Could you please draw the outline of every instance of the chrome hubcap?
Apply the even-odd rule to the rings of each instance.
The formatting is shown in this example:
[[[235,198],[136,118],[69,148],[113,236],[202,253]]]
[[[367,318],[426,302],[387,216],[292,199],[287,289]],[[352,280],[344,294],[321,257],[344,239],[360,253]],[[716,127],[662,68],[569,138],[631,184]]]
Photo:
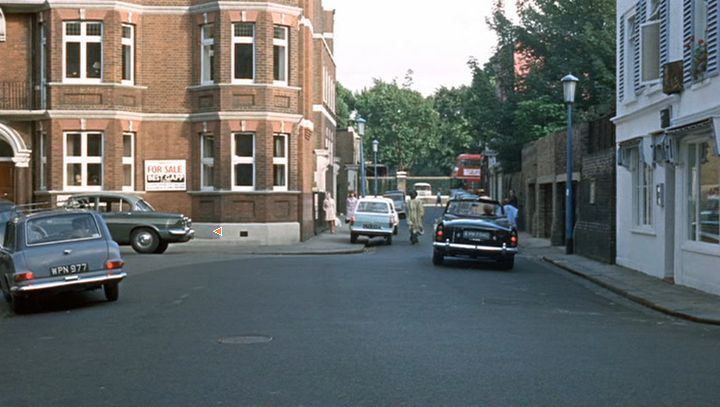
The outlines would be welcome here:
[[[136,240],[139,246],[146,248],[150,246],[153,240],[153,239],[152,235],[148,232],[142,232],[137,236]]]

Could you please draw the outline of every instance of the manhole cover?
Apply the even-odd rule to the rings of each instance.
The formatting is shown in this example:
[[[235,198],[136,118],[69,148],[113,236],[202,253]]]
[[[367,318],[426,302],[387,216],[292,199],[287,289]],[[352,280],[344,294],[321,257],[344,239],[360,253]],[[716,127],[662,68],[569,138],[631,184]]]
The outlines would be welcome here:
[[[267,343],[273,340],[272,336],[258,335],[245,335],[241,336],[224,337],[219,339],[217,343],[226,344],[242,345],[244,344]]]

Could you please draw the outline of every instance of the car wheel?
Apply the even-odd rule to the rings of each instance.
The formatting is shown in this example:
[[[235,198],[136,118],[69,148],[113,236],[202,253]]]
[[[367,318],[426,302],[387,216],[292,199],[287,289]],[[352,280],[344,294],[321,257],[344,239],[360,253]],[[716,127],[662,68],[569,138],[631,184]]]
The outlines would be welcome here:
[[[432,261],[434,265],[442,265],[444,261],[444,254],[438,251],[433,251],[433,254]]]
[[[12,311],[16,314],[22,314],[27,312],[29,300],[26,297],[18,295],[12,295],[11,293],[10,307]]]
[[[118,300],[119,296],[119,284],[117,283],[109,283],[111,284],[107,284],[103,285],[104,293],[107,300],[108,301],[113,302]]]
[[[154,253],[157,249],[160,244],[160,240],[156,233],[150,229],[146,228],[141,228],[133,231],[131,237],[131,244],[134,250],[139,253]]]
[[[510,259],[503,260],[499,260],[498,263],[501,269],[508,270],[512,270],[514,267],[514,258],[510,258]]]
[[[165,241],[161,241],[158,246],[156,250],[152,253],[157,254],[163,254],[167,249],[169,245],[169,243]]]
[[[357,242],[358,234],[356,233],[351,233],[350,238],[350,242],[353,244]]]
[[[385,238],[386,244],[388,245],[392,245],[392,235],[387,235]]]

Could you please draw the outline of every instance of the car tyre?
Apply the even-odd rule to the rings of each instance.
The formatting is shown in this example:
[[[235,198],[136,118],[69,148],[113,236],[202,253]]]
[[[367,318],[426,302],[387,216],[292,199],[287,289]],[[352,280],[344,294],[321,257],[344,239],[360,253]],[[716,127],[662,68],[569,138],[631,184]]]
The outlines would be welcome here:
[[[433,264],[437,266],[442,265],[444,261],[444,254],[438,251],[433,251],[433,255],[432,260]]]
[[[146,254],[155,252],[160,244],[160,240],[157,234],[153,230],[146,228],[140,228],[133,231],[131,235],[131,245],[136,252]]]
[[[107,300],[107,301],[112,302],[117,301],[119,297],[119,284],[117,283],[111,283],[109,284],[104,284],[103,287],[104,293]]]
[[[163,254],[167,249],[169,245],[169,243],[165,241],[161,241],[158,246],[156,250],[152,253],[157,254]]]
[[[29,301],[26,297],[18,295],[12,295],[11,293],[10,307],[12,311],[16,314],[22,314],[27,312],[28,308]]]
[[[385,241],[387,245],[392,245],[392,235],[388,235],[385,237]]]
[[[501,269],[506,270],[512,270],[514,267],[514,257],[512,258],[498,261],[498,263]]]
[[[358,236],[358,234],[357,233],[353,233],[351,232],[350,238],[350,242],[353,244],[357,242]]]

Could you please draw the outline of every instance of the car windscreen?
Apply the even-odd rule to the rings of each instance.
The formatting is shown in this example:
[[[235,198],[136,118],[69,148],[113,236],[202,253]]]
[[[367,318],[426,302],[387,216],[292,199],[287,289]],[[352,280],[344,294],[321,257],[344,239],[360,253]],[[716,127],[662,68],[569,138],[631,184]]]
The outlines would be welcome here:
[[[390,212],[388,203],[384,202],[376,202],[360,201],[356,210],[356,212],[373,213],[385,214]]]
[[[403,195],[397,194],[388,194],[384,195],[386,198],[391,199],[395,202],[396,206],[399,204],[401,204],[404,202],[404,198]]]
[[[92,215],[88,214],[64,214],[56,216],[45,216],[41,218],[33,219],[28,220],[26,224],[26,240],[28,245],[40,244],[65,241],[92,239],[101,237],[100,231],[96,222]]]
[[[136,202],[135,207],[137,211],[150,212],[152,212],[156,210],[147,202],[143,200],[140,200]]]
[[[504,216],[502,208],[499,204],[489,202],[469,201],[451,201],[448,205],[445,213],[451,215],[462,217],[492,217],[492,218]]]

